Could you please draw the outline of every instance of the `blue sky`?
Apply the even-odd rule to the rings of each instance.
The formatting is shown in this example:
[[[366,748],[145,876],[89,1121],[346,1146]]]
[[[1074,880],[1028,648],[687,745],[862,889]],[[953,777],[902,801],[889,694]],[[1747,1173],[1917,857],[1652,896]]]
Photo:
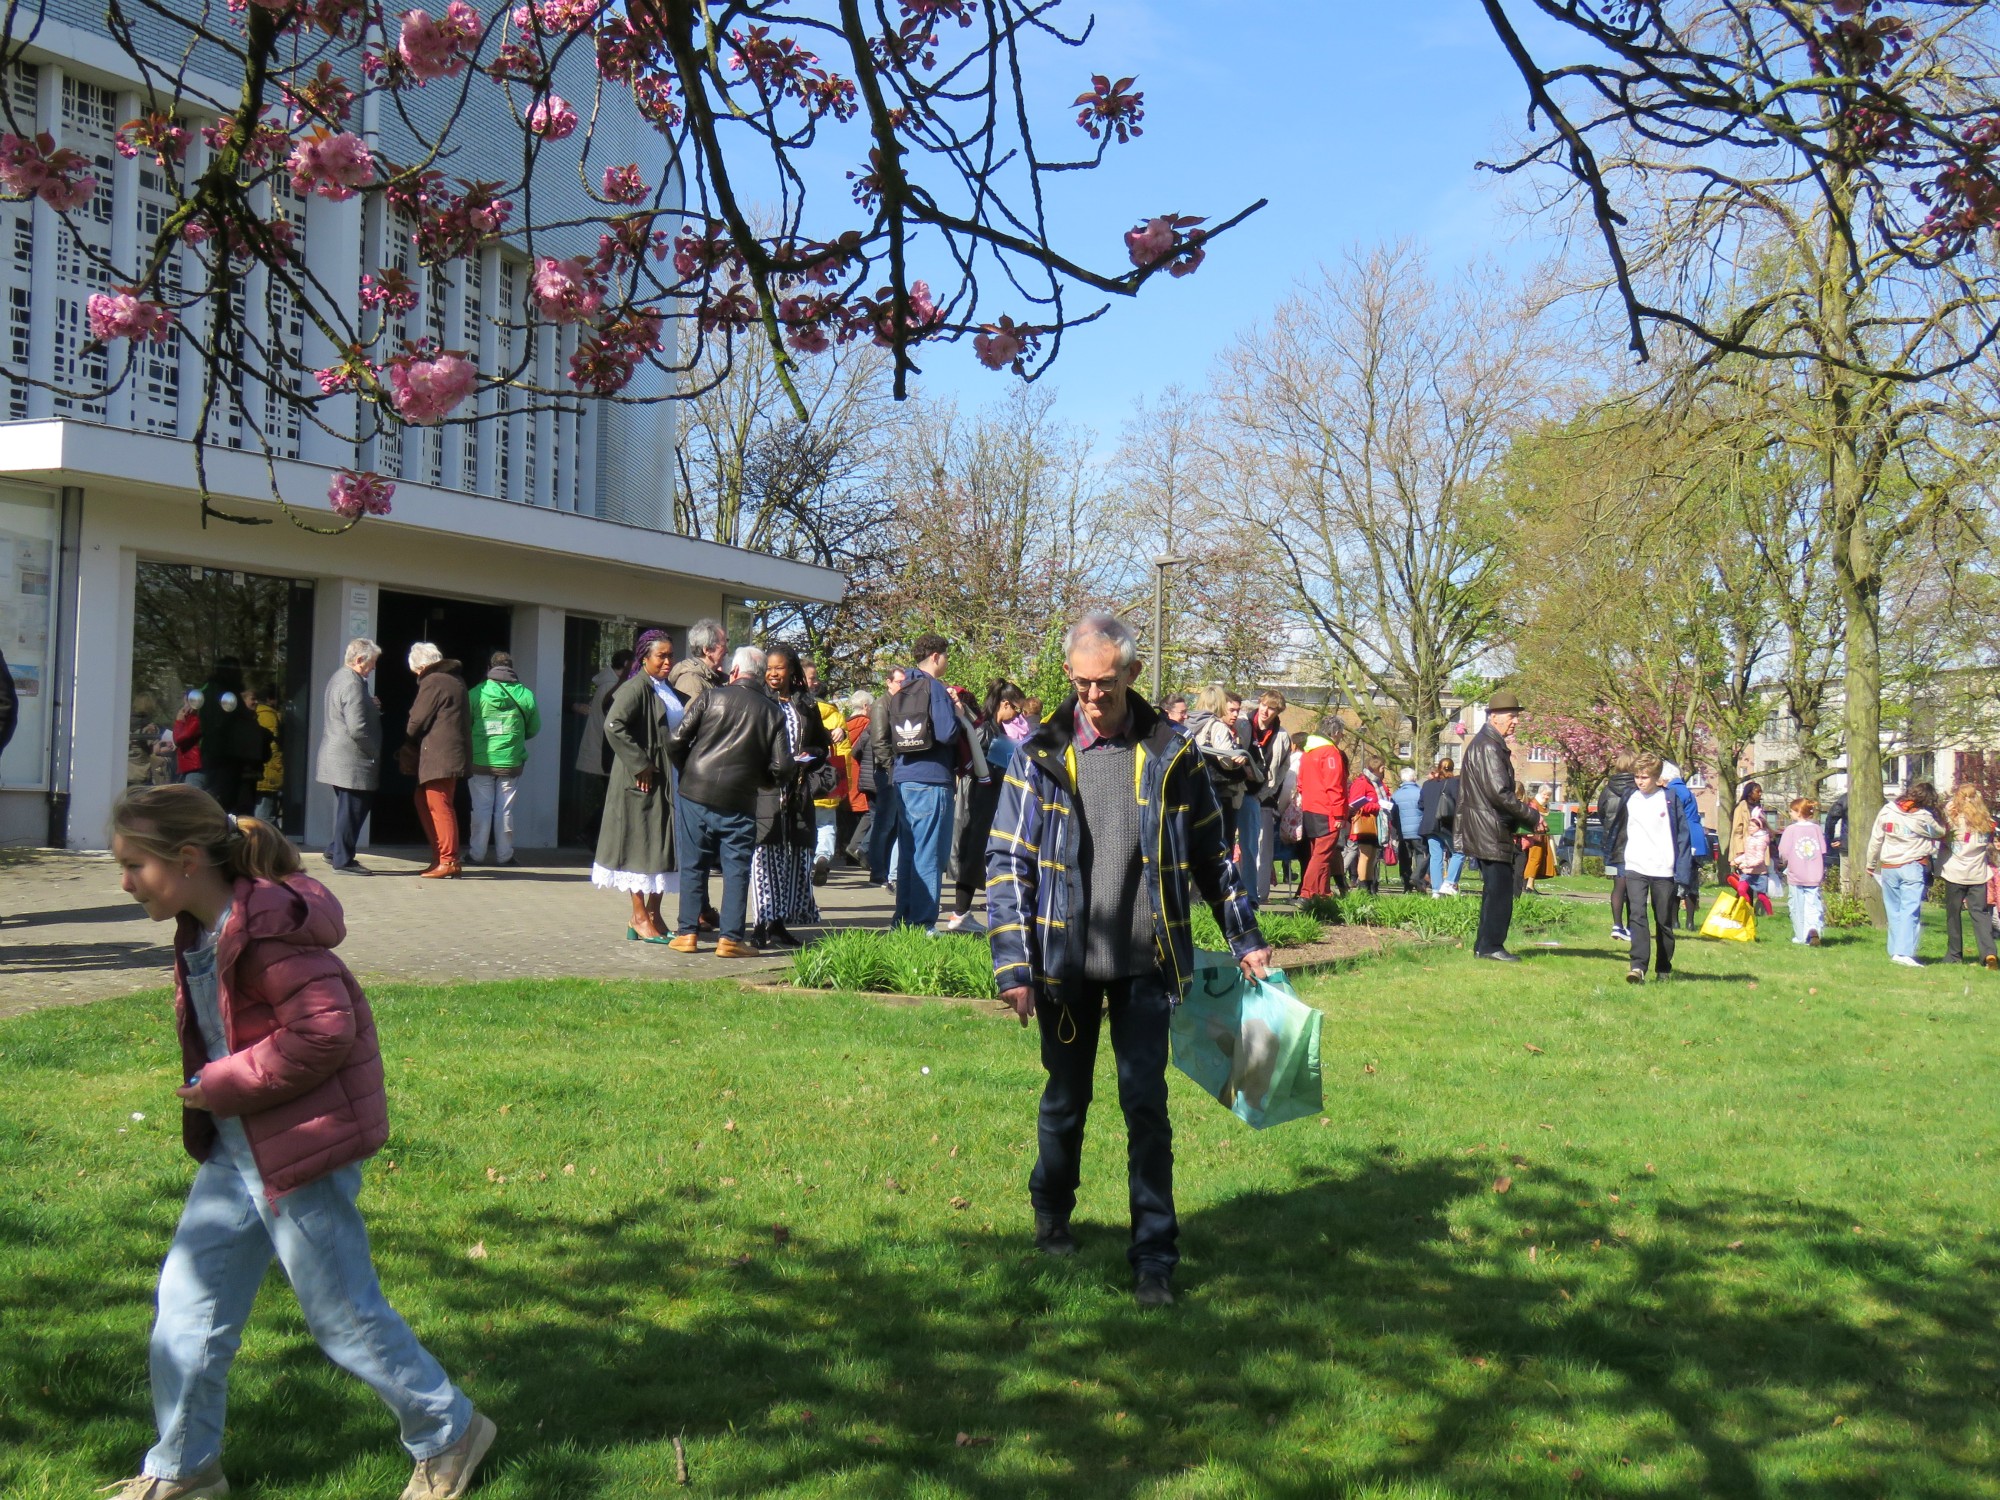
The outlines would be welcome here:
[[[1095,8],[1099,30],[1082,53],[1037,60],[1062,105],[1087,86],[1089,73],[1137,74],[1147,97],[1144,139],[1112,150],[1104,169],[1063,178],[1055,203],[1057,244],[1113,271],[1125,265],[1120,234],[1135,221],[1168,210],[1224,217],[1261,196],[1271,204],[1216,245],[1198,274],[1176,281],[1161,278],[1068,341],[1052,374],[1066,419],[1100,429],[1100,449],[1111,448],[1135,400],[1174,384],[1201,386],[1214,358],[1303,278],[1351,245],[1406,238],[1430,247],[1443,269],[1482,258],[1525,271],[1538,257],[1491,175],[1474,171],[1476,161],[1497,154],[1523,117],[1524,88],[1472,0],[1101,0],[1074,0],[1079,16]],[[926,388],[978,405],[1000,394],[1008,376],[985,371],[964,345],[929,353]]]

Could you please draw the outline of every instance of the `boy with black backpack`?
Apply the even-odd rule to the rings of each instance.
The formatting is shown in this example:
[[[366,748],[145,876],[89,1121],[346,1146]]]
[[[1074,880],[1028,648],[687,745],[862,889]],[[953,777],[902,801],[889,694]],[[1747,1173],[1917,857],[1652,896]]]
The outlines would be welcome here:
[[[892,778],[901,802],[901,819],[897,833],[900,869],[893,922],[933,929],[938,919],[943,874],[950,857],[961,729],[953,700],[942,681],[950,646],[941,635],[926,632],[913,643],[914,667],[907,673],[903,686],[888,699],[882,718],[892,751]]]

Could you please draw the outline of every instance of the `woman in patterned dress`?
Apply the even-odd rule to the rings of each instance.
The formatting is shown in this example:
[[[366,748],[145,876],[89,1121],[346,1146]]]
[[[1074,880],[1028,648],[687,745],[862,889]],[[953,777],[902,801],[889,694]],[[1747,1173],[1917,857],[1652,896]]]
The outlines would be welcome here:
[[[831,776],[830,741],[816,703],[806,689],[800,656],[789,644],[777,643],[768,649],[764,686],[782,711],[791,752],[802,773],[786,784],[759,794],[757,847],[753,851],[751,881],[752,942],[758,946],[798,947],[800,942],[789,933],[787,924],[818,925],[820,916],[810,877],[816,837],[813,800],[817,788]]]

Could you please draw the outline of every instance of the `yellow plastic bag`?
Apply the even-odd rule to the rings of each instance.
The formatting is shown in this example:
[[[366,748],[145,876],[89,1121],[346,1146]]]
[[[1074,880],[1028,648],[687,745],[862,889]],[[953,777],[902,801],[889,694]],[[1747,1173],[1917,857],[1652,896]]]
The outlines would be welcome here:
[[[1752,942],[1756,941],[1756,916],[1751,902],[1728,887],[1719,893],[1701,930],[1703,936],[1727,941]]]

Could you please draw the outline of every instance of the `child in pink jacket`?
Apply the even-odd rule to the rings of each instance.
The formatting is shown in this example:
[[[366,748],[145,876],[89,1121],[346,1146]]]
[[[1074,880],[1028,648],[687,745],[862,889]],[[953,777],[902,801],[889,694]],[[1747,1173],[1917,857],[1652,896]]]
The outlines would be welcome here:
[[[351,973],[332,950],[345,935],[341,908],[324,886],[302,874],[297,851],[268,823],[229,815],[207,792],[185,784],[131,788],[113,811],[113,846],[126,890],[155,921],[175,920],[175,1006],[183,1066],[183,1139],[200,1168],[162,1270],[149,1363],[159,1440],[117,1500],[200,1500],[229,1494],[221,1456],[227,1375],[265,1270],[277,1258],[298,1297],[308,1326],[328,1358],[366,1381],[395,1413],[416,1467],[403,1500],[454,1500],[466,1492],[495,1437],[495,1424],[478,1412],[382,1296],[358,1208],[362,1162],[384,1144],[388,1126],[382,1067],[370,1006]]]

